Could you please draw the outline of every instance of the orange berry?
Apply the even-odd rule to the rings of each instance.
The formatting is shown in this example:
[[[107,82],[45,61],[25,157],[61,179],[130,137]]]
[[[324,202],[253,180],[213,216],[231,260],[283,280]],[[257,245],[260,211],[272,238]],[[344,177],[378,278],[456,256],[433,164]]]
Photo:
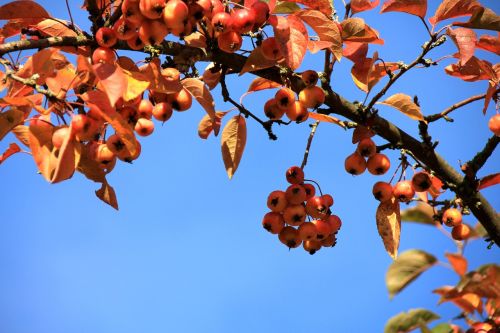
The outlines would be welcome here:
[[[376,183],[375,183],[373,187],[372,192],[375,198],[376,199],[382,202],[385,202],[391,200],[393,196],[393,188],[391,184],[386,182],[381,181]]]
[[[291,184],[301,184],[304,180],[304,173],[302,169],[300,167],[296,166],[291,166],[286,172],[286,177],[287,181]]]
[[[287,207],[288,203],[286,199],[285,192],[277,190],[270,193],[267,199],[267,204],[268,208],[272,210],[274,212],[283,212],[286,207]]]
[[[278,108],[277,103],[275,98],[271,98],[265,103],[264,108],[264,113],[269,119],[274,120],[280,120],[285,113],[285,110]]]
[[[288,109],[286,109],[286,114],[288,118],[292,121],[296,121],[298,123],[303,122],[309,118],[309,113],[305,107],[298,101],[294,101]]]
[[[432,180],[430,175],[426,172],[425,171],[421,171],[414,174],[412,178],[412,185],[416,192],[422,192],[426,191],[430,188],[432,184]]]
[[[336,242],[336,236],[334,234],[330,234],[328,237],[322,240],[321,241],[321,245],[324,247],[331,247],[335,246]]]
[[[262,54],[266,59],[273,60],[275,61],[280,59],[283,58],[283,54],[279,45],[277,41],[274,37],[270,37],[264,40],[263,39],[261,46]]]
[[[404,181],[400,181],[394,186],[393,190],[393,194],[396,199],[402,202],[408,202],[412,199],[415,194],[415,190],[413,188],[411,184],[411,181],[405,180]]]
[[[139,118],[135,125],[134,129],[137,134],[141,136],[148,136],[152,134],[154,130],[154,124],[150,119],[144,118]]]
[[[301,75],[302,80],[306,86],[313,86],[317,83],[319,76],[317,72],[313,70],[305,70]]]
[[[382,175],[386,173],[389,169],[390,167],[390,162],[389,158],[385,155],[380,153],[376,153],[368,159],[366,164],[369,172],[374,175]]]
[[[465,240],[469,238],[471,230],[470,229],[468,225],[464,224],[460,224],[453,227],[451,233],[453,239],[458,240]]]
[[[305,222],[306,217],[306,213],[305,209],[303,205],[290,205],[285,208],[283,215],[285,222],[289,225],[294,226],[298,226]]]
[[[298,230],[300,238],[304,241],[311,240],[315,240],[317,235],[316,225],[310,222],[304,222],[299,226]]]
[[[377,152],[377,148],[374,142],[371,138],[363,138],[358,144],[356,151],[360,153],[363,157],[370,157],[376,154]]]
[[[491,131],[497,136],[500,136],[500,114],[495,114],[495,115],[491,117],[488,123],[488,126]]]
[[[164,122],[168,120],[172,115],[172,107],[170,103],[164,102],[160,102],[162,103],[157,103],[153,108],[152,113],[154,118],[157,120]]]
[[[328,224],[330,225],[331,231],[330,233],[333,234],[337,233],[340,229],[342,225],[342,222],[340,218],[336,215],[333,215],[333,214],[329,216],[327,220]]]
[[[320,241],[312,240],[308,240],[303,242],[303,247],[305,251],[312,255],[321,249],[321,245],[322,246]]]
[[[331,229],[330,225],[327,221],[323,220],[314,220],[310,223],[313,223],[316,227],[316,238],[317,240],[321,240],[327,238],[331,233]]]
[[[270,213],[266,213],[262,221],[262,224],[263,228],[273,234],[278,234],[285,226],[285,224],[282,215],[278,213],[272,212],[268,212]]]
[[[59,128],[53,132],[52,137],[52,145],[53,143],[54,148],[59,149],[61,148],[63,143],[70,134],[70,132],[69,127],[65,126],[60,128]]]
[[[321,198],[326,206],[329,207],[331,207],[333,205],[334,201],[333,197],[329,194],[325,194],[321,196]]]
[[[230,31],[225,32],[220,34],[217,39],[218,45],[219,48],[223,51],[229,53],[233,53],[237,51],[241,48],[242,44],[242,38],[240,34],[238,32],[230,30]]]
[[[462,222],[462,214],[458,209],[454,208],[449,208],[444,211],[442,218],[442,222],[447,226],[450,227],[454,227],[461,224]]]
[[[302,242],[299,236],[298,230],[290,226],[285,226],[279,233],[279,240],[288,247],[291,248],[295,248],[301,245]]]
[[[321,88],[317,86],[311,86],[304,88],[299,94],[299,100],[302,105],[307,108],[316,108],[323,104],[325,100],[325,93],[322,88]]]
[[[303,187],[306,193],[306,200],[308,200],[313,197],[315,196],[315,189],[314,185],[306,183],[307,184],[302,184]]]
[[[358,152],[354,152],[354,153],[348,156],[345,161],[345,170],[349,173],[353,175],[359,175],[363,173],[366,169],[367,165],[365,159]]]
[[[307,214],[314,218],[323,218],[327,216],[329,212],[328,206],[325,203],[323,198],[318,196],[315,196],[307,200],[306,205],[306,210]]]
[[[178,92],[167,97],[167,101],[171,103],[173,109],[174,109],[181,112],[181,111],[185,111],[189,109],[191,107],[192,103],[192,96],[187,89],[183,88]]]
[[[284,87],[277,91],[276,95],[275,93],[275,98],[277,102],[278,107],[282,110],[286,110],[290,108],[293,104],[295,101],[295,94],[291,89]]]
[[[301,185],[297,184],[291,184],[287,189],[285,193],[285,196],[288,203],[292,205],[298,205],[302,203],[306,200],[306,193],[304,189]]]

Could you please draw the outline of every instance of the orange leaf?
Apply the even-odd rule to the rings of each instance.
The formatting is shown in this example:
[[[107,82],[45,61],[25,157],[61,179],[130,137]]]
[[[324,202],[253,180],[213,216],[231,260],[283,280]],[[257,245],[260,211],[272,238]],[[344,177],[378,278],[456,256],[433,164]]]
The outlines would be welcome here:
[[[462,310],[467,313],[472,313],[477,309],[478,313],[482,312],[482,302],[480,298],[477,294],[471,293],[463,293],[459,292],[454,288],[450,286],[445,286],[432,291],[441,296],[442,296],[437,304],[440,304],[446,302],[451,302],[453,303]]]
[[[80,82],[79,76],[76,71],[72,64],[70,64],[56,71],[53,76],[47,77],[46,82],[48,88],[58,96],[62,97],[63,99],[67,92],[82,83]]]
[[[87,178],[93,181],[102,183],[106,182],[105,175],[106,177],[106,172],[102,169],[97,161],[89,156],[90,154],[91,144],[87,144],[82,146],[81,152],[81,156],[76,170],[83,174]]]
[[[460,65],[464,65],[474,54],[477,38],[475,33],[473,30],[465,28],[459,28],[452,30],[451,28],[447,28],[447,33],[452,39],[459,51],[459,61]]]
[[[88,107],[94,110],[106,121],[113,127],[120,138],[125,143],[125,148],[128,152],[130,156],[136,155],[138,150],[138,144],[133,130],[124,118],[117,112],[115,108],[111,106],[110,102],[107,96],[104,92],[97,90],[91,90],[79,96],[87,103]]]
[[[495,173],[497,174],[492,174],[484,177],[479,181],[478,190],[481,190],[488,187],[499,184],[500,182],[500,173]]]
[[[490,103],[492,98],[496,91],[497,84],[491,80],[490,80],[488,84],[488,88],[486,94],[483,109],[483,114],[486,114],[487,109]]]
[[[344,41],[360,42],[378,44],[383,45],[384,41],[379,38],[379,33],[368,25],[366,25],[364,20],[360,18],[350,18],[341,22],[342,30],[342,37]]]
[[[10,20],[6,23],[0,29],[0,41],[3,37],[5,39],[16,35],[19,34],[24,27],[34,25],[38,23],[38,22],[42,20],[42,18],[23,18],[19,19],[14,19]]]
[[[493,10],[483,7],[479,7],[474,10],[471,17],[468,22],[454,22],[453,25],[460,26],[477,29],[486,29],[491,30],[500,31],[500,16],[496,14]]]
[[[99,190],[95,191],[97,197],[115,209],[118,210],[118,204],[115,192],[112,186],[107,183],[107,181],[106,181],[104,182],[103,182],[101,187]]]
[[[467,16],[472,14],[476,8],[482,6],[475,0],[443,0],[440,4],[433,16],[429,20],[432,25],[436,25],[437,23],[446,19],[463,16]]]
[[[338,125],[342,127],[343,128],[345,128],[345,126],[343,123],[343,122],[336,118],[328,115],[316,113],[314,112],[310,112],[309,114],[309,118],[311,118],[317,120],[321,122],[333,123]]]
[[[24,119],[24,112],[21,111],[15,108],[13,108],[0,113],[0,140],[2,140],[8,132],[9,132],[15,127],[21,123]]]
[[[287,66],[293,70],[297,69],[301,64],[304,58],[307,48],[308,35],[306,28],[300,19],[294,16],[289,15],[288,18],[288,22],[290,26],[290,34],[289,39],[285,42],[279,41],[279,45],[284,55]]]
[[[417,16],[422,18],[426,18],[425,17],[427,10],[427,0],[388,0],[382,5],[381,13],[392,12],[402,12]]]
[[[479,39],[476,44],[476,47],[485,50],[492,52],[498,55],[500,55],[500,32],[496,37],[491,35],[482,35]]]
[[[376,220],[378,232],[382,239],[386,250],[393,259],[396,259],[398,251],[400,239],[401,225],[400,209],[399,202],[393,198],[391,201],[383,202],[378,206],[376,213]]]
[[[46,18],[51,17],[47,11],[40,5],[33,1],[25,0],[17,0],[4,5],[0,6],[0,20],[7,20],[21,18]]]
[[[203,117],[200,122],[198,126],[198,133],[199,137],[203,139],[207,139],[211,132],[213,131],[215,136],[217,136],[219,132],[222,118],[228,113],[226,112],[216,112],[216,116],[214,120],[212,120],[208,114]]]
[[[223,129],[221,139],[221,147],[223,160],[229,179],[231,179],[239,166],[244,150],[247,136],[246,121],[244,117],[240,115],[237,115],[230,119]]]
[[[348,41],[344,43],[345,47],[343,51],[343,56],[354,62],[354,63],[363,62],[366,58],[368,50],[368,45],[367,43],[357,42],[348,42]]]
[[[185,89],[189,91],[192,96],[196,99],[210,117],[210,118],[215,119],[215,107],[214,109],[215,104],[212,95],[207,87],[204,82],[198,79],[192,78],[187,78],[181,81],[181,82]]]
[[[431,179],[432,184],[428,191],[428,193],[432,196],[434,200],[441,194],[445,191],[442,191],[443,182],[437,177],[436,176],[432,176]]]
[[[29,147],[29,131],[28,126],[23,125],[19,125],[15,127],[14,127],[11,132],[16,136],[19,141],[27,147]]]
[[[207,48],[206,39],[204,35],[199,32],[196,32],[184,37],[184,41],[186,45],[193,47],[202,48]]]
[[[331,17],[333,13],[333,9],[332,2],[331,0],[293,0],[292,2],[300,3],[312,9],[317,10],[321,12],[328,17]]]
[[[381,102],[377,102],[377,104],[381,104],[393,107],[394,108],[406,115],[412,119],[421,121],[424,120],[423,116],[418,105],[414,103],[412,98],[410,96],[400,93],[394,95]]]
[[[78,36],[76,32],[68,27],[69,24],[63,24],[62,22],[51,19],[47,19],[38,23],[34,28],[39,31],[46,35],[54,37],[73,37]]]
[[[311,27],[318,35],[320,41],[326,42],[330,42],[332,46],[328,46],[337,60],[340,60],[342,56],[342,37],[339,28],[336,23],[327,17],[322,13],[316,10],[302,10],[294,14],[294,15],[298,17]]]
[[[462,65],[458,64],[451,64],[446,67],[445,71],[448,75],[456,77],[468,82],[472,82],[480,80],[488,80],[496,78],[496,74],[493,69],[491,63],[484,60],[477,59],[474,55],[466,63]]]
[[[370,10],[378,6],[380,1],[378,0],[372,0],[374,1],[368,0],[351,0],[351,9],[353,14],[368,10]]]
[[[151,91],[163,93],[174,93],[179,92],[182,88],[182,83],[178,82],[167,81],[161,74],[161,66],[159,58],[155,58],[146,65],[140,68],[141,74],[145,75],[147,81],[151,83],[149,88]]]
[[[332,43],[330,42],[323,41],[309,40],[307,46],[307,48],[311,54],[314,54],[322,50],[329,49],[332,47]]]
[[[21,150],[21,148],[15,143],[11,143],[7,149],[0,155],[0,164],[1,164],[9,157],[16,153],[20,152]]]
[[[208,86],[210,90],[212,90],[217,86],[220,81],[220,78],[222,73],[222,69],[220,67],[219,70],[215,70],[213,61],[206,67],[202,77],[203,78],[203,82]]]
[[[239,74],[240,76],[247,72],[251,72],[267,68],[272,67],[276,64],[276,60],[271,60],[267,58],[263,55],[262,48],[261,46],[257,46],[251,53],[248,57],[244,65]]]
[[[281,87],[281,85],[273,81],[268,80],[264,78],[258,77],[252,81],[247,91],[249,92],[253,92],[268,89],[276,88]]]
[[[54,173],[56,160],[52,153],[53,148],[52,141],[52,137],[55,127],[49,123],[44,122],[49,120],[49,118],[41,116],[39,120],[31,121],[29,127],[29,142],[32,155],[39,171],[47,181],[50,181]]]
[[[467,271],[467,266],[468,266],[466,258],[459,254],[447,253],[445,255],[456,273],[461,276],[465,274]]]
[[[79,162],[81,146],[80,147],[80,142],[76,141],[71,126],[70,127],[70,134],[65,138],[61,147],[58,153],[56,153],[56,149],[53,148],[51,158],[55,160],[54,165],[55,167],[51,175],[50,182],[53,183],[57,183],[67,179],[71,178],[74,173]]]

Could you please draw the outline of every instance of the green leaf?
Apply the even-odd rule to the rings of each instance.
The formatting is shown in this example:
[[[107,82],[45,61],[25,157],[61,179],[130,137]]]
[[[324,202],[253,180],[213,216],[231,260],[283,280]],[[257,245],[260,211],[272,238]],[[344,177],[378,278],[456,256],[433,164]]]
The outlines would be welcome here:
[[[402,333],[409,332],[426,324],[441,317],[432,312],[428,310],[424,309],[411,309],[407,313],[403,312],[393,317],[388,320],[384,329],[384,333]]]
[[[437,259],[432,255],[421,250],[413,249],[402,253],[390,266],[386,274],[386,285],[391,299],[393,297],[414,280],[422,273],[436,263]]]
[[[416,206],[402,210],[401,213],[401,220],[407,222],[413,222],[430,225],[434,226],[435,224],[433,217],[434,213],[432,208],[430,205],[422,203],[418,203]]]
[[[449,333],[453,332],[453,328],[447,323],[442,323],[437,325],[430,331],[433,333]]]
[[[300,10],[301,9],[295,2],[283,1],[278,1],[272,13],[275,14],[289,14],[294,13]]]

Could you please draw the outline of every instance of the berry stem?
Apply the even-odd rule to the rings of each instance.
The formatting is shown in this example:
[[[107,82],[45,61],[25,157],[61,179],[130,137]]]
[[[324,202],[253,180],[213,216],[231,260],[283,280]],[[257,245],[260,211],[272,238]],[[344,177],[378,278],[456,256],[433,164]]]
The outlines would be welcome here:
[[[322,197],[323,194],[320,186],[316,181],[309,179],[304,179],[304,181],[310,182],[315,184],[318,189],[319,192]]]
[[[319,124],[319,121],[314,122],[316,123],[310,125],[311,127],[311,131],[309,136],[304,154],[303,160],[301,165],[301,169],[304,169],[305,165],[306,166],[312,141],[316,132],[316,130]]]

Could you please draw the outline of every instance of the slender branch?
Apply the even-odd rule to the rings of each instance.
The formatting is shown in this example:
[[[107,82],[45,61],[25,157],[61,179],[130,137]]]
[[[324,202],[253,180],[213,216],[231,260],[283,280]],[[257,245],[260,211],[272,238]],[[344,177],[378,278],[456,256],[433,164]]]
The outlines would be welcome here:
[[[386,85],[381,89],[381,91],[374,96],[366,108],[366,110],[370,110],[381,97],[385,95],[385,94],[394,83],[403,75],[408,71],[423,61],[426,54],[435,47],[439,45],[445,41],[437,38],[437,35],[432,35],[430,40],[424,45],[421,53],[410,65],[401,66],[400,71],[396,74],[390,78]]]
[[[426,29],[429,34],[429,35],[432,39],[432,33],[427,23],[424,18],[420,17],[419,17],[421,21],[424,25]]]
[[[72,26],[72,27],[76,26],[74,24],[74,22],[71,10],[69,6],[68,0],[65,0],[66,5],[67,9],[70,19]]]
[[[43,39],[35,40],[23,40],[15,41],[3,44],[0,44],[0,57],[8,53],[16,51],[34,49],[41,49],[50,47],[67,46],[76,46],[74,47],[82,46],[91,45],[95,42],[93,40],[83,35],[72,37],[51,37]]]
[[[319,121],[317,121],[309,126],[312,128],[309,136],[304,154],[303,160],[301,165],[301,169],[304,169],[305,165],[306,166],[308,158],[311,145],[317,128],[319,124]]]
[[[478,171],[482,168],[489,158],[493,153],[500,141],[500,137],[494,135],[489,138],[485,145],[483,149],[476,154],[473,159],[463,165],[462,168],[468,179],[474,179]]]
[[[426,116],[425,119],[428,122],[433,122],[442,118],[443,118],[448,121],[453,121],[448,118],[447,119],[447,115],[457,109],[458,109],[475,101],[481,100],[485,98],[487,94],[482,94],[480,95],[476,95],[454,104],[446,109],[440,113],[432,115]],[[498,89],[497,92],[499,91]]]

